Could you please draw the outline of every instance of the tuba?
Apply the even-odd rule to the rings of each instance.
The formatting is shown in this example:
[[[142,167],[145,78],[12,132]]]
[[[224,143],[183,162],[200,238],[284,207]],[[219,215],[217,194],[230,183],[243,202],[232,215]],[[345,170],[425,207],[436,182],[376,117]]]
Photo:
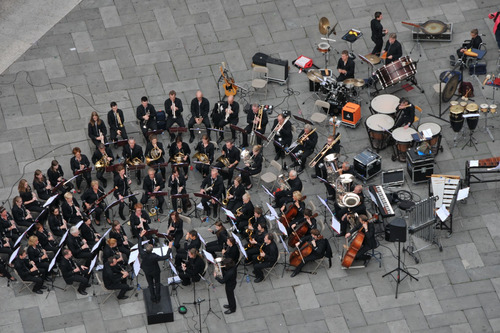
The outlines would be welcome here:
[[[157,160],[161,158],[162,154],[162,152],[160,148],[156,145],[154,145],[153,149],[150,151],[149,156],[150,157],[146,156],[146,164],[148,164],[148,165],[152,162]]]
[[[354,188],[354,181],[355,177],[351,174],[346,173],[339,176],[336,180],[335,186],[336,192],[336,200],[337,204],[341,207],[351,207],[349,206],[344,204],[344,199],[345,195],[350,194]],[[354,202],[350,201],[349,204],[350,205]],[[356,194],[352,193],[353,194],[357,196]],[[358,195],[358,199],[359,201],[359,197]]]
[[[360,198],[358,194],[351,192],[349,192],[345,194],[342,199],[342,203],[345,207],[352,208],[357,206],[360,202]]]

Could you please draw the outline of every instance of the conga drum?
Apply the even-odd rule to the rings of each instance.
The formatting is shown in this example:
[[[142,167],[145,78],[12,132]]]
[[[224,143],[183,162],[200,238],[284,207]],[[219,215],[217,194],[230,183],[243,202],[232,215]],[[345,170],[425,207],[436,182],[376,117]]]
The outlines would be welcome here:
[[[426,140],[430,146],[433,154],[437,155],[440,148],[441,138],[441,126],[438,124],[429,122],[427,123],[423,123],[417,128],[418,132],[422,132],[425,130],[430,130],[432,133],[432,137],[430,140]]]
[[[478,115],[477,117],[467,117],[467,123],[468,127],[472,132],[477,127],[479,120],[479,114],[478,114],[479,106],[475,103],[469,103],[466,107],[467,114],[471,115],[476,114]]]
[[[406,152],[410,147],[413,141],[412,133],[416,135],[417,131],[409,127],[405,129],[404,127],[400,127],[393,130],[392,135],[395,142],[394,149],[394,153],[392,157],[392,161],[398,160],[401,162],[406,162]]]
[[[459,105],[455,105],[450,107],[450,123],[452,128],[454,132],[460,132],[463,126],[464,122],[463,114],[465,109],[461,106]]]
[[[396,112],[396,108],[398,107],[400,99],[396,96],[391,94],[381,94],[372,99],[370,107],[373,115],[375,113],[390,115],[394,117]]]
[[[496,113],[497,109],[497,105],[493,104],[489,106],[490,112],[492,114]]]
[[[375,114],[370,116],[366,119],[365,124],[369,137],[370,142],[372,147],[378,151],[387,148],[388,140],[390,136],[389,130],[394,126],[394,120],[391,116],[383,114]]]
[[[480,111],[484,113],[487,113],[489,109],[489,105],[487,104],[482,103],[484,104],[480,104]]]

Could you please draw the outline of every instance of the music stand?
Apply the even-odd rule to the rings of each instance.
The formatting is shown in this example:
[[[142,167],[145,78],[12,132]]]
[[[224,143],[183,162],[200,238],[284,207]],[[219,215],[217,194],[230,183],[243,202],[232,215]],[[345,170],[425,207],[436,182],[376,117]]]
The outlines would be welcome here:
[[[230,124],[230,128],[236,132],[239,132],[243,134],[247,134],[248,133],[244,129],[233,124]],[[236,137],[239,139],[239,136]]]
[[[183,209],[184,207],[183,199],[188,199],[189,201],[189,194],[175,194],[171,195],[171,203],[174,201],[172,200],[181,199],[181,203]]]
[[[349,53],[349,57],[354,60],[356,57],[354,53],[353,52],[353,43],[359,39],[363,34],[360,30],[352,29],[350,29],[341,39],[347,42],[348,46]],[[347,36],[351,36],[354,35],[356,39],[352,40],[348,40]],[[356,35],[353,34],[355,33]]]
[[[293,117],[297,120],[302,122],[306,124],[312,125],[314,124],[310,121],[304,118],[300,117],[296,115],[293,115]]]
[[[50,262],[49,267],[47,273],[51,272],[51,279],[50,277],[52,290],[54,290],[54,288],[57,288],[61,290],[63,290],[65,289],[54,285],[54,280],[55,280],[54,276],[55,274],[53,271],[53,267],[54,269],[57,260],[57,256],[58,256],[62,248],[63,247],[60,247]],[[47,292],[46,299],[47,299],[49,295],[51,290],[50,287],[47,287]]]
[[[89,168],[85,168],[80,170],[76,170],[75,172],[75,176],[77,176],[81,174],[93,171],[94,167],[87,167]]]
[[[168,130],[170,134],[181,133],[181,134],[186,132],[189,130],[185,127],[172,127],[168,129]]]
[[[130,165],[127,165],[127,166],[129,170],[130,171],[134,171],[141,170],[146,168],[146,165],[143,163],[135,165],[134,164]]]
[[[371,79],[373,75],[372,76],[374,65],[370,60],[361,54],[358,53],[358,55],[362,62],[365,62],[367,65],[367,75],[369,81]],[[372,96],[371,95],[371,86],[372,84],[375,85],[376,83],[377,82],[372,82],[371,84],[367,85],[368,90],[367,88],[368,97]],[[366,101],[367,104],[369,104],[369,101]]]
[[[162,129],[156,129],[158,130],[153,130],[149,131],[146,133],[146,137],[149,138],[149,136],[153,134],[155,135],[159,135],[163,134],[164,130]]]

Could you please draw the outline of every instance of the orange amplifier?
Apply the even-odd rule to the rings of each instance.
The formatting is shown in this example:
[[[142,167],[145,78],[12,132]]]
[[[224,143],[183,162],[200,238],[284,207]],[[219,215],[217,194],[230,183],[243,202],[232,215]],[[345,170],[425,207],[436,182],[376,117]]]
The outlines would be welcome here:
[[[361,118],[361,110],[360,105],[354,103],[348,102],[342,109],[342,123],[343,123],[348,126],[354,128],[358,126],[360,122]]]

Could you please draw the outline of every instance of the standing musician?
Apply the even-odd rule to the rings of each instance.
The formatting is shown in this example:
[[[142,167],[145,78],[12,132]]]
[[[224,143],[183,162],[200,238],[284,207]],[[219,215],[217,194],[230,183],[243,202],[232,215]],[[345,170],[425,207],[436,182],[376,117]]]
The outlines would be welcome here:
[[[231,211],[231,212],[235,213],[237,209],[243,205],[243,196],[246,192],[244,187],[241,182],[242,182],[242,178],[238,176],[233,179],[233,184],[226,192],[225,200],[229,201],[228,202],[225,208]]]
[[[180,174],[177,165],[172,170],[172,174],[168,180],[168,185],[171,189],[170,193],[171,195],[182,194],[187,194],[186,187],[186,179],[184,175]],[[187,198],[179,199],[171,198],[173,210],[179,213],[180,211],[187,212],[189,199]]]
[[[302,182],[298,176],[297,172],[295,170],[291,170],[288,175],[289,175],[287,183],[290,188],[289,190],[283,190],[276,192],[275,197],[276,205],[273,207],[280,208],[288,202],[292,201],[292,196],[295,191],[302,191],[303,186]]]
[[[99,182],[96,180],[91,181],[91,187],[87,189],[82,195],[81,198],[86,211],[89,211],[95,207],[94,213],[94,217],[96,225],[100,225],[100,218],[102,213],[104,212],[108,225],[112,223],[109,217],[109,210],[105,210],[106,206],[103,201],[99,202],[98,203],[98,199],[105,195],[104,189],[99,186]]]
[[[124,159],[127,164],[135,165],[135,161],[139,160],[141,164],[144,162],[144,156],[142,147],[135,142],[137,141],[133,138],[128,139],[128,144],[124,145],[122,153]],[[137,169],[135,172],[138,186],[140,185],[142,180],[141,169]]]
[[[42,171],[37,169],[34,174],[33,185],[34,188],[37,194],[38,198],[45,201],[49,199],[52,194],[52,190],[51,192],[52,187],[43,174]]]
[[[209,100],[205,98],[199,89],[196,93],[196,97],[191,101],[191,105],[190,109],[191,113],[191,117],[188,123],[188,127],[190,131],[190,136],[189,143],[193,142],[195,137],[193,128],[196,122],[198,127],[203,123],[207,130],[207,136],[210,141],[210,126],[211,128],[209,117],[210,105]]]
[[[138,203],[134,205],[134,211],[130,217],[130,224],[132,235],[137,238],[139,238],[140,233],[144,230],[148,231],[150,228],[151,219],[147,211],[143,209],[143,203]],[[149,236],[150,240],[153,236]]]
[[[91,249],[89,245],[86,240],[81,237],[79,229],[75,226],[71,227],[71,228],[66,241],[67,246],[73,254],[75,258],[80,259],[85,259],[85,267],[89,265],[94,255],[91,253]]]
[[[228,124],[238,125],[239,116],[238,115],[240,111],[240,105],[234,101],[234,96],[232,95],[227,98],[227,102],[224,102],[222,108],[224,111],[221,116],[221,118],[218,124],[219,125],[219,129],[224,130],[224,126]],[[216,143],[221,143],[224,138],[224,131],[219,133],[219,138]],[[231,128],[231,136],[235,141],[236,137],[236,131]]]
[[[118,109],[117,103],[113,101],[110,104],[111,109],[107,115],[108,123],[110,130],[110,140],[113,142],[117,140],[117,136],[121,136],[121,138],[125,140],[128,139],[127,133],[124,124],[125,120],[123,111],[120,109]]]
[[[77,171],[85,169],[90,167],[90,162],[87,156],[81,153],[81,149],[78,147],[74,147],[72,151],[74,156],[70,159],[70,166],[72,171],[74,176]],[[77,193],[81,193],[81,184],[84,178],[85,179],[88,187],[90,187],[91,181],[91,171],[87,172],[82,172],[76,179],[76,185]]]
[[[91,222],[91,218],[87,218],[84,222],[80,227],[81,237],[86,240],[90,247],[92,248],[99,240],[102,236],[98,233],[97,232]]]
[[[208,231],[216,235],[217,239],[213,241],[207,243],[205,247],[207,252],[211,253],[215,258],[215,252],[217,252],[222,251],[226,243],[228,236],[229,238],[228,233],[226,229],[220,221],[216,221],[218,222],[215,222],[215,230],[213,230],[209,228]]]
[[[370,24],[371,28],[372,34],[371,38],[375,45],[371,53],[377,56],[380,56],[383,44],[383,37],[388,33],[387,29],[383,29],[383,27],[380,21],[382,20],[382,14],[380,11],[376,11],[374,15],[374,19],[372,19]]]
[[[165,162],[165,151],[162,143],[158,141],[157,135],[153,134],[151,134],[149,138],[149,141],[146,146],[145,152],[146,160],[148,159],[146,158],[152,158],[151,154],[153,150],[160,153],[159,154],[160,156],[155,160],[153,160],[149,163],[147,164],[151,167],[154,167]],[[166,170],[164,166],[160,167],[159,168],[163,179],[166,179]]]
[[[113,194],[117,200],[120,200],[119,207],[119,215],[121,219],[125,221],[126,219],[124,212],[125,203],[123,198],[131,194],[130,187],[132,180],[129,179],[125,173],[125,169],[123,165],[119,165],[116,169],[117,173],[114,178],[114,186],[116,189]],[[135,205],[138,202],[136,196],[132,196],[128,198],[129,202],[129,206]]]
[[[316,229],[317,229],[317,222],[315,218],[313,217],[313,213],[311,209],[306,208],[303,213],[303,217],[299,219],[295,218],[291,225],[291,229],[295,231],[297,227],[299,227],[301,223],[305,223],[308,227],[306,234],[305,233],[306,236],[311,234],[311,230]]]
[[[221,201],[224,189],[223,178],[218,173],[217,169],[213,168],[210,175],[203,180],[200,189],[200,193],[203,194],[209,195]],[[217,216],[218,203],[213,199],[202,198],[201,202],[207,215],[210,216],[211,210],[210,206],[213,206],[213,217],[216,218]]]
[[[140,122],[140,127],[143,134],[147,142],[148,136],[147,134],[149,130],[153,131],[157,130],[157,124],[156,119],[157,113],[154,106],[148,102],[148,98],[144,95],[141,99],[141,104],[137,107],[136,112],[136,117]]]
[[[180,247],[180,242],[183,236],[183,221],[180,217],[178,213],[179,212],[174,211],[170,213],[168,223],[167,230],[167,234],[171,239],[171,240],[174,244],[175,249],[178,251]]]
[[[247,126],[245,127],[245,131],[242,135],[243,142],[242,147],[248,147],[248,135],[251,134],[253,129],[257,130],[261,134],[265,134],[266,127],[268,123],[268,116],[266,111],[262,110],[262,115],[263,116],[259,117],[259,104],[255,103],[252,106],[252,112],[247,112]],[[260,144],[262,143],[262,139],[259,137],[257,137],[257,143]]]
[[[194,248],[189,250],[188,255],[187,263],[181,263],[179,271],[179,276],[182,281],[182,285],[186,286],[191,284],[191,282],[196,282],[200,281],[201,277],[200,277],[204,272],[205,264],[203,260],[200,255],[198,250]]]
[[[318,134],[313,130],[312,125],[306,124],[303,130],[300,132],[298,141],[299,145],[294,149],[293,153],[297,156],[297,160],[292,164],[292,167],[299,166],[299,173],[303,171],[306,165],[306,161],[309,156],[313,153],[318,141]]]
[[[313,177],[312,178],[320,177],[324,179],[328,178],[327,177],[327,172],[326,167],[323,162],[324,158],[325,157],[329,155],[334,153],[338,154],[340,151],[340,140],[336,143],[333,145],[335,138],[333,135],[329,135],[331,136],[328,136],[327,141],[323,147],[322,148],[322,149],[328,146],[330,147],[323,155],[314,166],[315,170],[315,174],[311,176]]]
[[[172,163],[172,165],[180,163],[188,165],[183,166],[183,170],[184,174],[186,180],[188,180],[188,174],[190,159],[191,150],[188,144],[182,141],[182,136],[178,135],[175,140],[176,142],[170,146],[169,152],[170,160]],[[177,155],[182,158],[177,159],[176,156]]]
[[[402,47],[399,41],[397,41],[397,37],[396,33],[391,33],[384,49],[385,52],[387,52],[386,57],[385,65],[387,65],[393,62],[398,60],[402,55],[403,54],[402,49]]]
[[[210,166],[214,160],[214,153],[215,149],[214,144],[210,142],[210,138],[204,134],[201,140],[197,145],[195,149],[197,153],[206,155],[208,157],[208,161],[205,163],[196,163],[195,167],[202,175],[204,179],[207,176],[210,170]]]
[[[226,241],[226,243],[221,252],[222,252],[223,258],[229,258],[233,260],[234,262],[238,263],[240,255],[240,252],[235,240],[233,236],[229,236]]]
[[[118,294],[117,299],[127,299],[126,292],[135,288],[128,285],[126,280],[129,275],[127,271],[123,270],[118,263],[118,259],[114,257],[110,257],[104,264],[103,275],[103,281],[106,289],[115,290],[121,290]]]
[[[221,268],[223,276],[219,278],[214,270],[214,278],[220,283],[225,285],[225,290],[228,303],[222,306],[227,309],[224,313],[228,315],[235,312],[237,307],[235,298],[234,294],[234,290],[237,284],[237,268],[235,263],[231,258],[223,259]]]
[[[260,252],[260,248],[264,243],[265,237],[268,233],[266,221],[257,223],[253,230],[251,234],[249,233],[248,243],[246,244],[245,249],[247,253],[247,258],[244,263],[247,265],[253,262],[253,258],[257,256]]]
[[[29,281],[34,282],[33,292],[37,294],[43,294],[42,289],[46,289],[48,288],[42,284],[46,278],[46,271],[42,268],[38,268],[34,262],[28,259],[28,255],[26,249],[21,248],[19,252],[17,257],[14,262],[14,267],[18,274],[20,278],[24,281]]]
[[[100,161],[106,164],[111,165],[114,161],[113,154],[109,146],[105,146],[104,144],[99,144],[97,150],[93,154],[92,158],[92,162],[95,166],[98,161]],[[108,187],[107,186],[107,180],[103,177],[106,170],[105,166],[104,167],[96,168],[96,178],[102,182],[104,188]]]
[[[145,178],[143,182],[143,188],[144,192],[140,202],[144,205],[147,203],[148,199],[157,200],[157,206],[159,214],[163,214],[163,209],[162,209],[164,202],[164,196],[155,196],[152,193],[160,191],[164,188],[165,184],[164,180],[160,174],[156,173],[155,169],[149,167],[148,174]]]
[[[357,252],[354,260],[364,260],[364,266],[366,266],[370,260],[372,256],[366,254],[368,251],[377,247],[377,243],[375,237],[375,228],[373,223],[369,222],[367,216],[362,213],[357,220],[356,224],[349,232],[344,235],[347,240],[353,234],[358,231],[364,232],[365,236],[361,248]]]
[[[349,57],[349,54],[347,50],[343,50],[341,53],[341,57],[338,61],[337,68],[339,74],[336,81],[341,82],[349,78],[354,78],[355,66],[354,60]]]
[[[276,243],[274,240],[273,234],[268,233],[264,238],[264,242],[261,246],[259,250],[259,255],[254,255],[252,259],[255,274],[256,278],[254,281],[256,283],[261,283],[264,279],[263,269],[271,267],[275,264],[278,258],[279,251]]]
[[[80,207],[76,199],[71,192],[67,192],[63,195],[65,200],[61,203],[62,216],[69,224],[74,225],[85,219],[80,209]]]
[[[32,191],[26,179],[21,179],[20,184],[19,182],[18,188],[19,194],[22,200],[24,207],[30,211],[38,212],[39,213],[43,211],[43,208],[40,202],[37,197]]]
[[[60,266],[61,272],[66,284],[71,285],[75,282],[80,282],[79,286],[77,290],[79,294],[83,295],[87,295],[86,288],[90,286],[89,282],[90,272],[88,271],[88,267],[80,265],[74,260],[71,250],[67,249],[63,249],[62,253],[63,257],[60,262]]]
[[[406,129],[413,124],[415,117],[415,107],[411,104],[410,104],[408,99],[406,98],[401,98],[398,107],[396,108],[397,116],[397,120],[395,125],[394,128],[404,127]]]
[[[38,237],[33,235],[29,237],[27,251],[29,260],[34,262],[38,267],[48,271],[50,264],[50,260],[49,256],[46,251],[43,249],[38,240]]]
[[[243,196],[243,205],[234,212],[236,219],[235,223],[240,231],[246,238],[247,234],[243,231],[247,228],[250,219],[254,216],[254,206],[251,200],[251,196],[247,191]]]
[[[141,258],[141,267],[145,274],[147,280],[152,302],[156,303],[160,302],[161,296],[161,282],[160,278],[161,272],[158,261],[168,260],[170,257],[172,249],[172,243],[169,244],[169,248],[165,256],[160,256],[154,253],[153,252],[153,244],[146,244],[146,248],[144,251],[142,244],[142,238],[147,231],[143,230],[140,235],[140,244],[138,247]]]
[[[287,213],[293,205],[297,208],[297,213],[294,218],[290,221],[286,221],[288,222],[288,232],[290,235],[291,231],[291,225],[296,224],[304,218],[305,203],[303,201],[303,197],[300,191],[294,191],[292,197],[293,203],[291,203],[287,208],[287,203],[284,203],[280,210],[281,210],[282,214],[286,216]]]
[[[33,218],[30,211],[25,208],[22,198],[20,196],[16,196],[13,200],[12,209],[12,215],[16,224],[20,226],[26,227],[30,227],[34,222]]]
[[[88,124],[88,135],[97,148],[101,143],[104,144],[108,141],[106,139],[107,131],[106,126],[103,119],[101,119],[96,111],[92,111],[90,120]]]
[[[196,230],[193,229],[187,233],[185,238],[186,242],[184,244],[183,248],[178,248],[176,253],[175,260],[175,264],[176,266],[180,266],[181,262],[187,260],[188,258],[188,252],[193,249],[199,250],[201,246],[201,241]],[[174,245],[175,247],[175,243],[174,241]]]
[[[300,249],[305,242],[309,242],[312,247],[312,252],[308,256],[304,257],[300,264],[297,266],[291,275],[292,278],[299,274],[304,266],[309,262],[320,259],[326,256],[330,259],[330,268],[331,266],[331,260],[332,252],[328,240],[323,237],[318,229],[312,229],[309,235],[305,237],[299,242],[295,244],[296,248]]]
[[[67,222],[63,217],[61,214],[58,206],[51,206],[50,209],[50,214],[48,218],[48,222],[51,232],[58,237],[62,237],[68,230],[68,226]]]
[[[119,221],[115,220],[113,222],[112,228],[109,234],[109,238],[113,238],[116,239],[118,248],[120,252],[125,254],[128,258],[130,256],[130,252],[131,246],[135,245],[129,241],[127,236],[124,230]]]
[[[227,179],[228,183],[228,188],[231,184],[235,167],[239,164],[240,158],[240,152],[238,148],[234,146],[234,141],[231,139],[227,139],[225,145],[222,149],[222,156],[228,159],[229,163],[227,166],[227,171],[223,169],[226,165],[220,161],[216,162],[214,166],[221,169],[221,173],[224,179]]]
[[[251,189],[253,185],[252,186],[251,176],[259,174],[262,170],[263,158],[262,153],[262,146],[260,145],[253,146],[251,154],[250,153],[249,158],[244,160],[245,167],[244,168],[245,172],[241,173],[242,182],[246,187],[247,191]]]
[[[165,100],[164,105],[167,116],[166,123],[166,128],[170,130],[173,124],[177,123],[179,127],[186,127],[182,116],[183,108],[182,101],[178,98],[176,98],[176,93],[173,89],[169,93],[169,98]],[[170,141],[174,140],[176,135],[172,132],[170,132]]]
[[[353,217],[355,213],[362,215],[367,215],[366,208],[364,202],[364,198],[363,189],[362,185],[356,185],[353,192],[359,196],[360,201],[358,205],[354,207],[340,207],[336,202],[334,206],[335,208],[335,215],[341,226],[341,233],[335,236],[338,237],[344,236],[347,230],[349,222],[349,219]]]
[[[55,253],[57,252],[59,248],[58,245],[55,240],[54,236],[51,232],[44,228],[43,224],[39,223],[37,223],[34,228],[35,228],[35,232],[34,234],[38,239],[41,246],[44,250],[49,251]]]
[[[279,114],[273,124],[272,131],[276,131],[275,135],[274,140],[281,144],[283,147],[277,146],[279,145],[274,144],[276,155],[274,159],[276,161],[281,158],[285,158],[285,153],[284,148],[288,147],[292,142],[293,138],[292,127],[291,122],[286,120],[284,114]]]

